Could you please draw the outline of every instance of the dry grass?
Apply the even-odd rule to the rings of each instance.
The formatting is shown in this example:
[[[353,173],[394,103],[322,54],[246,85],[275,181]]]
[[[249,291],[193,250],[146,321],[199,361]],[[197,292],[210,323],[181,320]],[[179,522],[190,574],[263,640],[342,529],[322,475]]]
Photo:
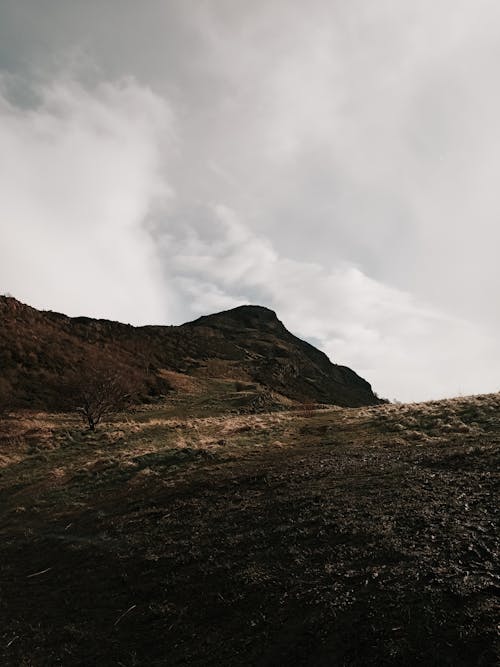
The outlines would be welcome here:
[[[22,412],[2,422],[0,493],[0,581],[0,661],[2,665],[93,664],[152,665],[189,665],[367,665],[438,664],[462,667],[493,664],[498,547],[495,494],[500,436],[500,394],[419,404],[357,408],[321,407],[304,416],[303,409],[239,415],[222,391],[201,403],[195,394],[181,393],[164,405],[147,406],[117,417],[92,434],[72,415]]]
[[[165,369],[160,369],[158,375],[166,380],[172,388],[177,392],[194,395],[197,394],[201,394],[206,388],[205,383],[201,380],[192,376]]]
[[[115,418],[112,423],[106,424],[93,436],[85,431],[76,415],[21,411],[13,418],[2,420],[0,427],[0,466],[7,467],[36,455],[57,451],[50,458],[57,458],[60,448],[68,455],[71,445],[86,445],[84,453],[88,463],[99,459],[103,451],[121,462],[142,454],[174,448],[207,449],[225,447],[227,451],[234,447],[237,451],[246,446],[257,447],[274,443],[291,446],[297,443],[301,434],[320,435],[361,426],[366,430],[376,428],[376,439],[386,435],[406,443],[421,446],[438,442],[456,435],[468,441],[500,430],[500,393],[416,404],[388,405],[359,408],[320,407],[311,403],[300,406],[298,412],[291,411],[253,414],[230,414],[224,409],[222,414],[213,414],[209,416],[189,416],[185,410],[185,403],[176,405],[172,415],[172,405],[140,408],[133,414]],[[308,426],[301,426],[302,419],[312,423]],[[80,457],[76,457],[74,465],[80,465]]]
[[[500,393],[486,395],[463,397],[423,403],[400,405],[388,405],[364,409],[363,413],[388,431],[402,433],[405,438],[412,440],[418,439],[426,441],[431,441],[449,437],[455,434],[468,435],[472,438],[496,431],[500,428]]]

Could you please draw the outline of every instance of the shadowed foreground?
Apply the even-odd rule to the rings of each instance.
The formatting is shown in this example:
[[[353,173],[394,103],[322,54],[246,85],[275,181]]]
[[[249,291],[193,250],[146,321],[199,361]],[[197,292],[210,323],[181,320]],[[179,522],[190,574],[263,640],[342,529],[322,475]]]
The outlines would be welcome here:
[[[27,434],[16,436],[13,421],[8,424],[11,458],[5,457],[0,487],[2,515],[0,551],[0,661],[2,665],[404,665],[496,665],[495,641],[498,585],[495,497],[498,465],[498,396],[419,406],[384,406],[354,410],[334,408],[306,416],[295,413],[177,419],[173,416],[139,412],[132,421],[114,424],[93,435],[83,434],[69,417],[32,416]]]

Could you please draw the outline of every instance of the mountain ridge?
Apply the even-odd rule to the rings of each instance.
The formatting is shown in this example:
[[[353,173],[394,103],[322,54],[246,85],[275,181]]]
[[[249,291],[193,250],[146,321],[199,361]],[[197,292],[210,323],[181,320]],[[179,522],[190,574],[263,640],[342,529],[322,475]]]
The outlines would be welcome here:
[[[228,310],[203,316],[178,326],[158,325],[134,326],[110,320],[68,316],[58,312],[37,310],[11,297],[1,296],[0,301],[0,381],[10,394],[13,406],[58,409],[62,406],[61,388],[68,370],[83,368],[86,363],[115,365],[125,372],[134,374],[140,382],[142,399],[152,398],[167,394],[171,390],[163,371],[173,371],[195,377],[215,377],[256,383],[265,390],[274,391],[294,401],[327,403],[348,406],[370,405],[380,402],[367,382],[348,367],[332,363],[326,354],[288,331],[275,312],[263,306],[247,304]]]

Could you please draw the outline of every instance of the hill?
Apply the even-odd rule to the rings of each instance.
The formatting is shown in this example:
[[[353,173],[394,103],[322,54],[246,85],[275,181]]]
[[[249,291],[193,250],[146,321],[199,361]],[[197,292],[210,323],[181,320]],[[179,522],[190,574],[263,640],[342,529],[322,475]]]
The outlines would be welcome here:
[[[497,498],[500,431],[500,394],[413,405],[384,405],[356,408],[330,407],[303,415],[301,410],[242,415],[228,414],[224,384],[208,379],[212,391],[200,395],[179,392],[163,404],[143,406],[107,422],[94,433],[83,429],[76,415],[19,411],[0,422],[0,663],[6,667],[60,665],[186,666],[331,666],[347,667],[419,665],[462,667],[497,665],[499,555]]]
[[[153,400],[166,394],[172,389],[171,373],[180,374],[193,379],[215,378],[253,385],[257,388],[294,401],[311,401],[347,406],[373,405],[379,402],[368,383],[349,368],[331,363],[326,355],[290,333],[271,310],[257,306],[243,306],[222,313],[206,316],[180,326],[151,326],[135,327],[121,323],[84,317],[71,318],[51,311],[40,311],[23,304],[11,297],[1,296],[0,301],[0,390],[9,395],[12,407],[36,407],[42,409],[59,409],[64,407],[64,388],[68,373],[89,366],[112,365],[137,379],[141,400]]]

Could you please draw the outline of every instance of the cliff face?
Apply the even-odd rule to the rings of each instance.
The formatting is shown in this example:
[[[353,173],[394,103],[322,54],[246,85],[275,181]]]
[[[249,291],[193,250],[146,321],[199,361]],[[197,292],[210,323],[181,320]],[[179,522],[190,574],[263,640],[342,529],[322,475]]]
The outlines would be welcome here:
[[[258,306],[243,306],[224,312],[204,317],[177,327],[161,326],[134,327],[110,321],[87,318],[70,318],[61,314],[36,310],[10,297],[0,297],[0,391],[8,391],[12,405],[45,408],[58,408],[63,404],[62,387],[69,372],[87,365],[113,364],[139,379],[142,396],[164,394],[169,390],[162,371],[166,369],[195,376],[231,378],[258,383],[266,388],[296,400],[322,402],[348,406],[372,404],[379,402],[368,383],[348,368],[332,364],[325,354],[290,333],[271,310]]]

